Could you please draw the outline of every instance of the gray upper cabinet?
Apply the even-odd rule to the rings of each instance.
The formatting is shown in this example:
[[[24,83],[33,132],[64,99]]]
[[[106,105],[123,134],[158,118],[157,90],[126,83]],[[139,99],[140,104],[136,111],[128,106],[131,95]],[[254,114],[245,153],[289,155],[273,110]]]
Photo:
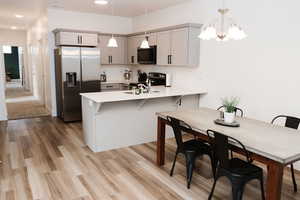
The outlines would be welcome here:
[[[200,46],[200,42],[198,36],[200,32],[200,28],[186,27],[188,28],[184,28],[161,32],[157,33],[157,65],[168,66],[196,66],[199,64]]]
[[[118,64],[122,65],[127,64],[127,38],[122,36],[116,36],[115,39],[117,40],[118,46],[117,48],[107,47],[108,42],[111,37],[112,36],[106,35],[100,35],[100,40],[101,60],[101,64],[106,65],[118,65]]]
[[[84,33],[74,32],[70,32],[58,31],[60,32],[56,32],[55,37],[56,45],[59,46],[98,46],[98,34],[96,33]]]
[[[145,38],[145,35],[139,35],[135,36],[132,36],[128,38],[128,64],[138,64],[138,56],[137,52],[139,47],[140,47],[142,42]],[[157,45],[157,38],[156,33],[151,33],[148,39],[150,47],[151,46]]]
[[[163,32],[159,32],[157,35],[157,65],[170,65],[170,61],[171,49],[171,31],[167,31]]]

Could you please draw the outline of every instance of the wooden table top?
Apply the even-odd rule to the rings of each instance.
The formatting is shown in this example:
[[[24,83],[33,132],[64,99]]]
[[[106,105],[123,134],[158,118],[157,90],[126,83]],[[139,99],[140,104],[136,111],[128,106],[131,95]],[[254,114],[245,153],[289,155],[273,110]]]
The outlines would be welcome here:
[[[209,129],[211,129],[240,140],[246,147],[249,151],[281,163],[285,165],[300,159],[300,131],[293,129],[280,126],[253,119],[237,117],[236,121],[240,122],[240,127],[234,128],[217,125],[213,121],[219,117],[219,111],[207,108],[200,108],[197,110],[185,110],[170,112],[161,112],[156,114],[160,117],[165,118],[168,116],[174,117],[184,121],[190,125],[195,131],[204,132]]]

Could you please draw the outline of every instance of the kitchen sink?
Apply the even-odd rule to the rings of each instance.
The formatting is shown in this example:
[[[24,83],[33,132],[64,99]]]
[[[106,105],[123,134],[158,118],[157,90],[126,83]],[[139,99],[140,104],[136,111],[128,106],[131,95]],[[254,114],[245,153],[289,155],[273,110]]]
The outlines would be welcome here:
[[[134,95],[133,94],[135,93],[131,91],[127,91],[123,93],[128,94]],[[151,93],[159,93],[161,91],[151,91]],[[149,93],[145,93],[143,94],[147,94]]]

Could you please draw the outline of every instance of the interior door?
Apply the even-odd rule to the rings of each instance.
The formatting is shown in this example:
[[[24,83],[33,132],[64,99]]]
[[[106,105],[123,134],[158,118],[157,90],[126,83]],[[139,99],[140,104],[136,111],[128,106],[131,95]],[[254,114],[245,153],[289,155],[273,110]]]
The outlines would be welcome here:
[[[169,65],[169,55],[171,55],[170,48],[171,48],[171,44],[170,31],[164,31],[166,32],[161,32],[157,33],[157,65]]]
[[[187,65],[188,63],[188,37],[189,31],[188,33],[188,28],[182,28],[184,29],[173,30],[171,33],[171,65]]]

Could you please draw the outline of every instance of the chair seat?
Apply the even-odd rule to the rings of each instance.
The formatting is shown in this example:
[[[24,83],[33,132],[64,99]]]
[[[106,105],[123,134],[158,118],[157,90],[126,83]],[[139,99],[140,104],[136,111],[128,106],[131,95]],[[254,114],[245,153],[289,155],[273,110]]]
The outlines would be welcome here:
[[[262,170],[261,168],[247,162],[237,158],[234,158],[230,160],[229,165],[229,170],[232,175],[237,176],[246,176],[257,173],[262,172]]]
[[[199,153],[202,154],[210,154],[211,150],[210,146],[207,144],[201,141],[199,141],[194,139],[192,140],[188,140],[190,141],[183,142],[183,149],[181,150],[186,151],[194,151],[199,154]]]

